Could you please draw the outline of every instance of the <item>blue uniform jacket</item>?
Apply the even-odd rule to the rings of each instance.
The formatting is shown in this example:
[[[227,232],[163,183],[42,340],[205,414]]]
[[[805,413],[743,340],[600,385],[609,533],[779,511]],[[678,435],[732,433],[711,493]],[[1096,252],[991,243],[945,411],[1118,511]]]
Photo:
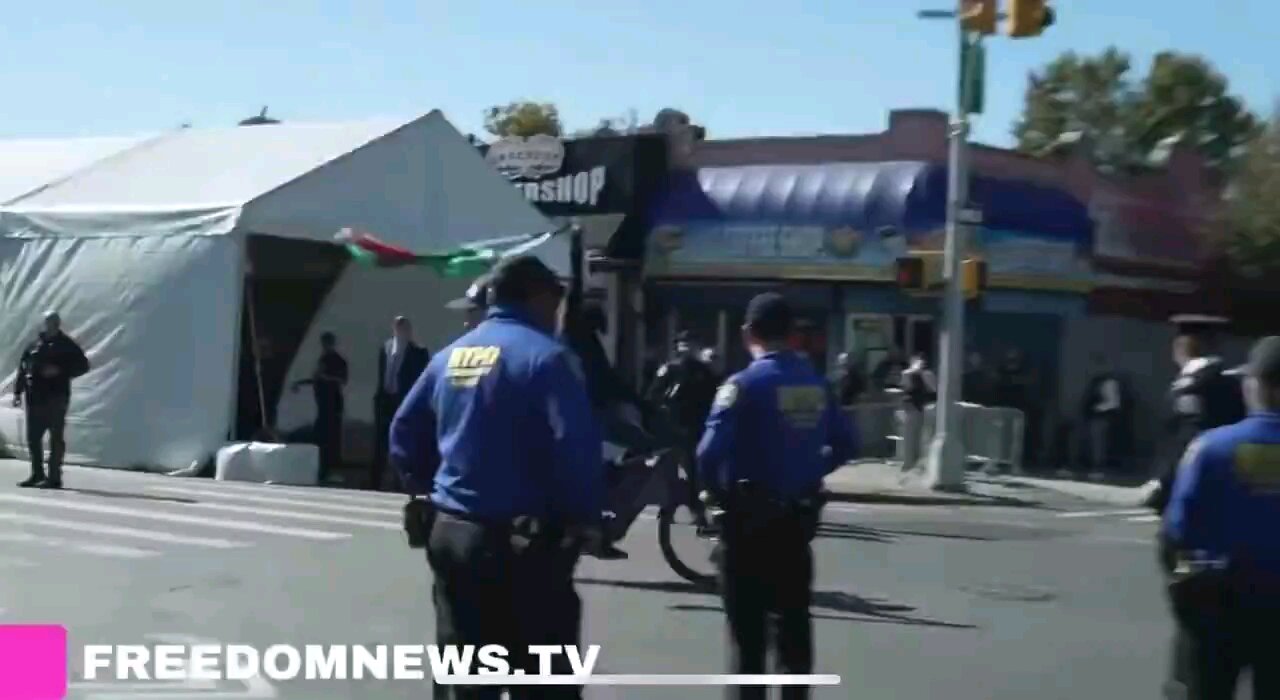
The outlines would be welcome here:
[[[1280,413],[1255,413],[1241,422],[1207,431],[1191,443],[1179,467],[1163,525],[1165,535],[1180,551],[1193,552],[1203,558],[1222,559],[1267,573],[1280,574]]]
[[[565,346],[535,326],[517,309],[497,307],[490,309],[485,321],[434,356],[406,397],[391,424],[389,455],[410,493],[427,494],[441,508],[481,519],[503,520],[523,515],[557,518],[579,523],[596,523],[602,515],[605,488],[601,441],[576,357]]]
[[[702,484],[725,491],[739,480],[750,479],[774,495],[785,498],[810,496],[819,490],[826,475],[857,456],[859,445],[850,419],[840,409],[824,379],[818,375],[808,361],[789,351],[766,354],[726,381],[718,391],[697,451],[698,469]]]

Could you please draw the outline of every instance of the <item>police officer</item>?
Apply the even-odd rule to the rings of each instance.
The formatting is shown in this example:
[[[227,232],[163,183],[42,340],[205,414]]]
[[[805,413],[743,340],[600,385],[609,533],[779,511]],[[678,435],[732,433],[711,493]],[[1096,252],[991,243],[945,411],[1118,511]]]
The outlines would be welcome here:
[[[1247,667],[1253,675],[1253,698],[1280,698],[1280,665],[1274,662],[1274,630],[1280,627],[1280,471],[1280,337],[1272,336],[1259,341],[1253,348],[1246,371],[1245,392],[1251,415],[1238,423],[1206,431],[1190,444],[1178,469],[1162,527],[1162,543],[1170,575],[1169,594],[1178,626],[1172,691],[1191,700],[1233,700],[1240,672]]]
[[[1170,388],[1169,396],[1172,407],[1172,449],[1162,476],[1144,487],[1143,503],[1162,513],[1168,501],[1169,492],[1177,467],[1177,458],[1197,435],[1205,430],[1237,422],[1246,415],[1239,381],[1228,374],[1228,369],[1216,352],[1218,330],[1228,324],[1225,318],[1196,315],[1179,315],[1171,319],[1178,329],[1173,345],[1173,359],[1180,369]]]
[[[482,275],[471,284],[464,296],[449,302],[445,305],[447,309],[464,312],[463,330],[472,330],[484,320],[488,305],[487,297],[490,285],[490,275]]]
[[[64,432],[71,391],[72,380],[86,374],[90,368],[88,360],[79,345],[62,331],[60,314],[51,310],[44,316],[44,326],[37,339],[26,348],[20,358],[14,389],[14,406],[26,405],[26,428],[32,473],[18,486],[57,489],[62,487],[62,463],[66,449]],[[49,433],[50,445],[47,478],[44,467],[44,435]]]
[[[743,340],[754,361],[743,371],[730,377],[718,390],[697,453],[700,478],[725,509],[717,558],[721,572],[721,590],[730,633],[732,674],[764,674],[766,651],[766,618],[775,617],[778,661],[785,673],[808,674],[813,664],[811,620],[809,610],[813,573],[811,541],[816,531],[824,476],[856,456],[858,446],[851,421],[843,414],[824,380],[807,361],[787,348],[793,325],[792,309],[780,294],[768,293],[755,297],[747,308]],[[732,689],[730,698],[765,698],[765,687]],[[784,687],[782,698],[808,698],[808,687]]]
[[[529,644],[578,644],[582,606],[571,579],[581,550],[598,548],[604,495],[602,446],[579,368],[572,353],[553,336],[564,290],[553,271],[534,256],[520,256],[501,261],[492,274],[486,319],[433,358],[407,396],[391,424],[391,458],[410,494],[428,494],[436,513],[425,544],[434,579],[437,638],[440,644],[504,644],[527,673],[537,673],[537,665],[520,654]],[[497,699],[500,688],[455,689],[456,697]],[[538,697],[581,697],[579,688],[546,686]],[[553,673],[570,673],[559,654]]]

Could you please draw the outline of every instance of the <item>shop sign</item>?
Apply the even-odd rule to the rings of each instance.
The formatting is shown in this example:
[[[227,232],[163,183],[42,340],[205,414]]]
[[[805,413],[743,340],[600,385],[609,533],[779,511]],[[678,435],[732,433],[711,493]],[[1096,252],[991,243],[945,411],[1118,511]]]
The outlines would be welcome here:
[[[529,137],[507,137],[489,146],[485,158],[492,166],[515,184],[531,202],[543,204],[563,204],[584,207],[595,207],[599,205],[607,184],[608,168],[601,165],[570,172],[562,172],[566,158],[565,144],[560,138],[547,135],[536,135]]]

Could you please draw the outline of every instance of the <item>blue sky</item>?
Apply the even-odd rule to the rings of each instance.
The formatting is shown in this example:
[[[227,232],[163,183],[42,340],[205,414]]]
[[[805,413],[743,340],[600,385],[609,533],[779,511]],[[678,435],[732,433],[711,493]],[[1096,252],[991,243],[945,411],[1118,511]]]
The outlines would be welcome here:
[[[229,125],[269,104],[273,115],[291,121],[327,121],[389,116],[412,117],[438,107],[462,130],[479,132],[485,106],[518,98],[554,101],[570,128],[591,127],[599,118],[635,108],[644,120],[666,105],[683,108],[714,137],[880,131],[891,107],[949,107],[954,100],[955,38],[949,23],[914,19],[915,9],[951,6],[950,0],[789,0],[650,0],[640,3],[585,3],[580,0],[396,1],[276,0],[269,1],[47,0],[7,14],[0,26],[0,83],[4,89],[0,137],[134,135],[192,123],[197,126]],[[1275,0],[1221,0],[1216,3],[1148,0],[1060,0],[1059,24],[1038,40],[995,39],[988,51],[987,113],[977,123],[977,139],[1004,145],[1019,108],[1027,71],[1066,49],[1092,52],[1114,43],[1142,60],[1161,49],[1201,52],[1214,61],[1253,108],[1266,112],[1280,93],[1280,53],[1274,49],[1280,6]]]

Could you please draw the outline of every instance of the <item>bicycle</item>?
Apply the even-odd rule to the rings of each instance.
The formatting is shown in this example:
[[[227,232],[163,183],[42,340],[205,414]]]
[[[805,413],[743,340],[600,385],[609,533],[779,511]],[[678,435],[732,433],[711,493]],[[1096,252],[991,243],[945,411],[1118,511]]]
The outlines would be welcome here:
[[[606,532],[611,543],[621,542],[643,511],[651,506],[658,506],[658,541],[664,560],[677,575],[700,588],[715,589],[717,579],[708,554],[705,568],[691,562],[677,551],[676,543],[690,533],[703,547],[716,541],[716,529],[708,523],[706,506],[698,497],[695,488],[693,458],[686,450],[673,446],[675,440],[664,440],[665,445],[623,458],[609,466],[609,491],[612,508],[606,522]],[[692,523],[681,523],[677,516],[681,509],[687,509],[692,516]],[[692,527],[688,533],[680,534],[680,528],[686,525]]]

